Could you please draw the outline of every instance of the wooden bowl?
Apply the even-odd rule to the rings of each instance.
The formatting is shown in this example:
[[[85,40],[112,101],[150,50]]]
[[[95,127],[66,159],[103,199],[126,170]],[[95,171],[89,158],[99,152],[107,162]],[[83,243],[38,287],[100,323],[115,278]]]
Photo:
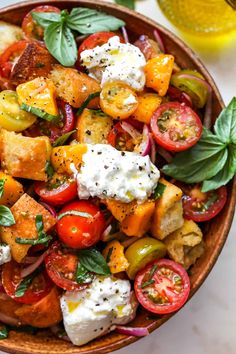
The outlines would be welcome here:
[[[186,68],[197,69],[206,79],[210,84],[213,90],[213,122],[224,106],[224,104],[219,92],[212,78],[197,56],[192,50],[173,34],[158,24],[146,17],[122,7],[101,1],[81,0],[82,1],[71,0],[67,1],[57,0],[44,1],[36,0],[16,4],[0,10],[0,20],[7,21],[13,23],[20,24],[25,14],[36,6],[50,4],[58,7],[62,9],[69,9],[80,6],[94,8],[106,12],[122,19],[126,22],[129,33],[132,40],[143,34],[153,37],[153,31],[155,28],[159,30],[163,38],[164,43],[168,53],[172,53],[175,57],[177,62],[181,67]],[[129,336],[112,333],[93,341],[85,346],[79,347],[73,346],[72,344],[56,338],[50,334],[50,330],[45,330],[33,335],[22,332],[11,332],[8,339],[0,341],[0,349],[9,353],[49,354],[108,353],[127,345],[137,340],[137,338]],[[228,185],[228,199],[224,209],[221,213],[210,222],[202,224],[206,246],[206,250],[204,254],[193,267],[191,277],[191,297],[196,292],[208,275],[215,263],[222,249],[227,237],[233,219],[236,196],[235,190],[236,184],[236,178]],[[160,326],[172,316],[168,315],[155,319],[151,319],[145,310],[140,309],[136,318],[130,326],[145,326],[151,332]]]

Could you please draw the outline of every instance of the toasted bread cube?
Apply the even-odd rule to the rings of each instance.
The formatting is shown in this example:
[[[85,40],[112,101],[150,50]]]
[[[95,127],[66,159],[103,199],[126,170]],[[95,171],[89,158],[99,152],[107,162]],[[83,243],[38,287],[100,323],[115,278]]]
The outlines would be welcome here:
[[[196,262],[196,259],[200,257],[204,252],[204,243],[202,239],[203,235],[201,230],[195,222],[191,220],[184,220],[183,226],[169,235],[163,240],[167,248],[167,251],[170,257],[175,261],[183,265],[187,269]]]
[[[151,232],[153,236],[161,240],[165,238],[168,235],[176,230],[182,226],[184,221],[183,216],[182,197],[182,193],[181,189],[169,182],[161,178],[159,182],[163,184],[167,187],[162,195],[156,202],[156,204],[152,223]]]
[[[44,231],[46,232],[53,227],[56,223],[56,219],[52,216],[50,212],[44,208],[41,204],[37,203],[35,200],[25,193],[13,206],[11,210],[15,220],[15,224],[9,227],[2,227],[1,232],[1,237],[2,241],[8,244],[11,248],[11,252],[13,259],[19,263],[22,262],[28,251],[31,245],[15,243],[15,239],[18,237],[28,239],[37,239],[38,235],[35,223],[35,219],[37,215],[42,215],[44,227]]]
[[[155,202],[150,200],[147,200],[147,201],[141,204],[136,204],[135,210],[129,215],[121,222],[121,229],[126,235],[131,236],[141,237],[142,236],[148,231],[151,225],[151,219],[155,209]]]
[[[77,125],[77,139],[80,143],[95,144],[107,144],[107,137],[113,125],[113,122],[112,118],[106,115],[99,112],[93,111],[88,109],[84,109],[83,113],[81,115],[78,120]]]
[[[16,180],[11,176],[4,173],[5,172],[0,171],[0,180],[4,180],[3,193],[1,198],[0,196],[0,203],[1,205],[12,206],[22,195],[24,193],[22,184]]]
[[[21,27],[13,25],[9,23],[2,21],[0,21],[0,54],[2,54],[9,46],[18,41],[22,39],[23,39],[23,32],[21,28]]]
[[[42,76],[47,77],[52,69],[52,64],[56,62],[56,61],[51,55],[46,48],[39,44],[39,43],[35,41],[33,42],[29,42],[25,49],[13,67],[11,74],[11,79],[14,84],[18,85],[25,82]]]
[[[71,68],[67,68],[60,65],[55,65],[49,76],[49,77],[53,82],[56,87],[57,95],[72,106],[78,109],[82,104],[88,97],[90,94],[101,91],[99,83],[95,80],[91,78],[87,75],[85,73],[79,72],[75,69]],[[89,103],[88,108],[98,108],[99,98],[95,98]]]
[[[45,136],[35,138],[27,137],[11,132],[2,129],[0,137],[1,143],[1,160],[3,172],[8,173],[10,176],[42,181],[46,181],[47,177],[46,170],[45,171],[47,161],[50,160],[51,146],[49,138]]]

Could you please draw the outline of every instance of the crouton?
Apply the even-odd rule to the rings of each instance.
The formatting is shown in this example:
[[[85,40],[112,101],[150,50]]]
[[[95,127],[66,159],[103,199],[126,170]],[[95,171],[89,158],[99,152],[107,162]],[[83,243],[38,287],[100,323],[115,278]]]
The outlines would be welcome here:
[[[11,176],[42,181],[47,181],[46,164],[49,159],[50,161],[51,147],[49,138],[45,136],[35,138],[27,137],[11,132],[2,129],[0,134],[1,148],[1,161],[3,172],[7,173]]]
[[[42,299],[36,303],[31,305],[24,305],[16,310],[15,313],[20,320],[22,324],[29,325],[40,328],[50,327],[59,323],[62,319],[62,312],[61,314],[59,291],[56,287],[53,287],[49,294]]]
[[[17,85],[36,78],[42,76],[47,77],[49,73],[52,69],[52,64],[56,62],[56,61],[51,55],[46,48],[39,44],[39,43],[35,41],[33,42],[29,42],[25,49],[13,67],[11,74],[11,79],[14,84]]]
[[[101,91],[99,83],[95,80],[91,78],[87,75],[85,73],[79,72],[75,69],[71,68],[66,68],[60,65],[55,64],[53,69],[49,75],[49,77],[53,82],[55,84],[58,96],[75,108],[79,108],[82,104],[88,97],[90,94]],[[96,98],[89,102],[88,108],[98,108],[99,98]]]
[[[77,139],[80,143],[95,144],[107,144],[107,137],[112,127],[113,123],[112,118],[102,113],[87,109],[84,109],[83,113],[82,113],[77,122]]]
[[[183,265],[187,269],[196,262],[196,259],[200,257],[204,252],[204,242],[202,241],[203,235],[201,230],[195,222],[191,220],[184,220],[183,226],[169,235],[163,240],[167,248],[168,255],[175,261]]]
[[[1,205],[12,206],[21,196],[24,193],[22,184],[14,179],[14,178],[8,175],[1,171],[0,172],[0,180],[4,181],[2,198],[1,196],[0,199],[0,203]]]
[[[183,216],[182,199],[182,193],[181,189],[169,182],[161,178],[159,182],[167,186],[162,195],[156,202],[155,210],[154,212],[151,230],[152,236],[162,240],[168,235],[176,230],[182,226],[184,221]]]
[[[1,227],[1,237],[2,241],[8,244],[11,248],[11,252],[13,259],[19,263],[22,262],[28,251],[31,245],[25,244],[20,244],[15,242],[17,237],[29,239],[38,239],[38,234],[35,223],[35,219],[37,215],[42,215],[44,227],[44,231],[46,232],[52,228],[56,224],[56,220],[42,205],[38,203],[32,198],[28,194],[23,194],[19,200],[12,206],[11,211],[13,215],[15,220],[15,224],[9,227]]]
[[[0,54],[2,54],[9,46],[18,41],[22,39],[23,39],[23,32],[21,28],[21,27],[16,26],[3,21],[0,21]]]

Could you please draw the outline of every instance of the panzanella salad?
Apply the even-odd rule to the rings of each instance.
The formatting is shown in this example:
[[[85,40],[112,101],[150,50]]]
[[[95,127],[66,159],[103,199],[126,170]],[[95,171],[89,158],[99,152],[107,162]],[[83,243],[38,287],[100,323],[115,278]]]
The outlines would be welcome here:
[[[148,335],[147,328],[135,328],[132,324],[138,305],[158,316],[175,312],[187,301],[190,290],[189,270],[204,253],[204,239],[200,224],[213,218],[223,209],[227,198],[227,184],[234,176],[236,169],[236,98],[232,100],[211,127],[212,89],[200,73],[192,69],[179,67],[178,58],[166,51],[159,34],[156,30],[150,38],[144,34],[130,44],[124,21],[101,12],[85,8],[74,8],[71,12],[51,6],[39,6],[23,18],[22,28],[0,21],[0,131],[1,153],[0,188],[0,261],[1,267],[0,320],[3,324],[0,331],[0,338],[6,338],[11,328],[30,329],[34,333],[40,328],[48,328],[57,336],[79,346],[111,331],[137,336]]]

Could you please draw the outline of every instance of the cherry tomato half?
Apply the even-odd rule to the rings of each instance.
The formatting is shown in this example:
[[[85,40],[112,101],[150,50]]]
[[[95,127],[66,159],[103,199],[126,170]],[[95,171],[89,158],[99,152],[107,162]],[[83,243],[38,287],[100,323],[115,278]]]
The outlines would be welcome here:
[[[168,96],[170,97],[171,101],[177,101],[181,103],[183,103],[192,108],[192,101],[190,97],[184,92],[183,92],[179,89],[173,86],[169,86],[167,93]]]
[[[5,78],[9,79],[10,77],[11,71],[14,64],[20,56],[26,47],[29,42],[26,40],[21,40],[9,46],[0,56],[0,73],[3,78]]]
[[[73,199],[77,197],[77,184],[75,180],[67,176],[63,175],[55,174],[48,182],[44,182],[38,181],[34,183],[34,189],[36,193],[40,196],[42,200],[54,205],[61,205],[66,203]]]
[[[227,190],[225,186],[223,186],[217,190],[211,191],[205,193],[201,192],[201,185],[198,184],[194,185],[186,185],[182,184],[178,184],[184,193],[183,200],[184,218],[192,220],[198,222],[208,221],[217,215],[223,208],[226,202],[227,198]]]
[[[119,122],[111,129],[111,130],[108,135],[107,139],[108,143],[120,151],[133,151],[135,146],[135,144],[134,140],[131,135],[124,130]]]
[[[197,143],[200,138],[202,131],[202,124],[200,119],[196,113],[189,107],[185,105],[178,102],[170,102],[161,105],[155,112],[152,117],[150,123],[153,134],[155,139],[158,144],[166,149],[166,150],[179,152],[187,149]]]
[[[145,35],[141,35],[138,39],[138,40],[134,42],[134,45],[139,48],[144,55],[146,60],[148,60],[153,58],[162,52],[158,46],[157,42],[156,42]]]
[[[106,223],[103,214],[98,207],[94,204],[88,201],[84,201],[75,201],[63,207],[58,215],[57,230],[59,237],[63,243],[72,248],[82,249],[87,248],[92,246],[98,242],[105,227]],[[86,213],[89,215],[88,217],[84,216],[76,215],[75,216],[76,212]],[[67,212],[67,215],[60,218],[60,215]]]
[[[39,25],[36,22],[32,17],[31,13],[34,12],[49,12],[60,13],[60,9],[56,7],[44,5],[45,6],[39,6],[30,11],[24,18],[22,24],[22,29],[25,34],[27,38],[41,40],[43,40],[43,36],[44,32],[43,28]]]
[[[136,297],[141,305],[147,310],[157,314],[167,314],[176,311],[184,305],[188,298],[190,290],[190,281],[187,273],[181,265],[171,260],[165,259],[160,259],[149,264],[137,274],[134,285]]]
[[[59,242],[55,242],[51,247],[47,256],[45,259],[46,270],[49,276],[54,283],[65,290],[71,291],[76,290],[81,290],[87,287],[89,283],[83,284],[78,284],[76,281],[75,276],[77,268],[79,261],[78,257],[66,248],[62,246]]]
[[[17,302],[28,304],[32,304],[37,302],[47,295],[51,290],[53,285],[50,279],[45,271],[42,272],[35,276],[32,282],[28,287],[23,296],[19,297],[15,295],[17,288],[23,279],[21,277],[22,265],[17,263],[13,260],[4,264],[2,267],[2,283],[7,294]]]
[[[113,32],[97,32],[93,34],[92,34],[85,39],[81,44],[79,47],[78,54],[79,57],[81,55],[79,54],[85,50],[96,48],[94,47],[98,46],[101,46],[108,42],[109,39],[113,37],[118,35],[118,34],[117,34]],[[120,41],[123,42],[125,41],[123,39],[119,34],[120,39]]]

